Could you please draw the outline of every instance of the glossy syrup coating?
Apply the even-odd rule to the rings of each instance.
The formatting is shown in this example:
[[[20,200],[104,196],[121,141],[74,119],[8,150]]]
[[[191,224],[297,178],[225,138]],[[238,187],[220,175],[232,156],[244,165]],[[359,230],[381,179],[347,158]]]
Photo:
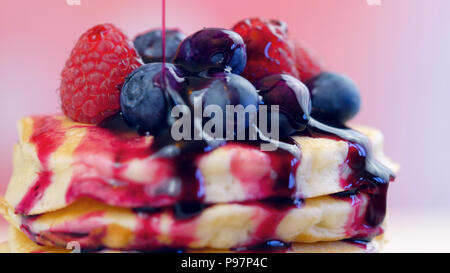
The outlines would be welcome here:
[[[112,160],[104,172],[94,179],[86,179],[84,166],[73,178],[66,196],[68,203],[87,196],[112,205],[135,208],[137,213],[159,213],[150,207],[173,206],[175,218],[181,220],[180,224],[189,219],[194,221],[201,211],[207,207],[204,197],[204,180],[198,174],[195,164],[197,158],[207,153],[203,150],[184,150],[169,157],[157,157],[161,148],[156,143],[161,136],[154,137],[155,142],[147,141],[149,137],[121,138],[107,128],[95,126],[87,126],[87,134],[76,149],[81,165],[88,166],[92,162],[92,156],[98,154],[112,154],[106,161],[100,160],[104,163]],[[364,136],[350,129],[338,129],[318,123],[311,118],[306,132],[312,137],[331,138],[348,142],[349,150],[346,162],[352,173],[341,181],[347,192],[337,194],[333,197],[347,201],[354,206],[358,206],[358,193],[363,192],[369,196],[369,206],[358,214],[358,218],[350,217],[346,229],[349,237],[368,238],[380,234],[386,207],[386,192],[388,184],[393,178],[389,170],[376,161]],[[268,157],[262,168],[269,170],[271,174],[258,181],[261,186],[256,189],[258,205],[272,212],[270,217],[259,223],[256,233],[259,242],[250,242],[248,246],[254,246],[262,240],[272,240],[278,221],[287,213],[289,207],[302,206],[303,202],[295,197],[296,185],[292,181],[297,168],[302,162],[283,150],[263,153]],[[47,186],[52,184],[52,170],[47,168],[46,161],[52,154],[64,142],[66,130],[57,118],[50,116],[34,118],[30,140],[36,147],[37,155],[43,164],[44,172],[39,173],[39,177],[30,188],[21,203],[16,208],[17,214],[27,214],[42,197]],[[124,179],[123,173],[128,163],[138,159],[146,159],[147,168],[155,168],[154,176],[148,186],[174,177],[177,187],[160,188],[157,196],[150,196],[145,182],[136,183]],[[235,177],[242,177],[241,180],[249,184],[249,170],[245,165],[249,157],[234,158],[232,171]],[[148,226],[153,222],[144,217],[142,230],[138,228],[137,233],[143,236],[138,238],[148,238]],[[248,143],[228,143],[241,148],[258,150],[258,147]],[[265,185],[271,185],[270,195],[260,194]],[[113,185],[110,181],[120,181],[120,185]],[[271,197],[270,202],[263,197]]]
[[[206,28],[187,37],[180,45],[174,58],[174,63],[179,65],[192,74],[221,72],[225,71],[237,74],[241,74],[245,67],[247,59],[246,47],[241,36],[235,32],[230,30],[218,28]]]
[[[279,105],[281,128],[288,132],[297,131],[295,132],[303,131],[308,123],[311,109],[311,102],[308,89],[301,81],[287,74],[274,74],[276,75],[267,76],[258,81],[256,85],[262,98],[264,104],[269,105]],[[284,123],[287,118],[288,124]],[[289,130],[285,128],[289,126]]]
[[[386,213],[387,190],[390,182],[394,180],[395,176],[394,172],[378,161],[372,151],[369,139],[361,133],[347,127],[340,128],[329,126],[311,118],[307,128],[307,133],[312,137],[320,137],[346,141],[349,145],[349,149],[346,162],[348,166],[352,171],[352,174],[342,181],[348,191],[333,195],[337,198],[346,198],[349,202],[353,202],[354,195],[359,192],[363,192],[368,194],[370,198],[369,205],[362,220],[358,222],[350,222],[348,226],[361,225],[368,227],[379,227],[382,223],[385,217]],[[366,233],[362,232],[357,238],[371,238],[370,232]]]

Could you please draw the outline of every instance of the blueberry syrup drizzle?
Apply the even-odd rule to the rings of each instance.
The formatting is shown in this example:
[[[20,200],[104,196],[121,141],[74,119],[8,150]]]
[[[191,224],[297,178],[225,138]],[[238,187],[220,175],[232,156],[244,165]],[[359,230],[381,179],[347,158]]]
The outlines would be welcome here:
[[[81,158],[80,162],[74,165],[74,171],[70,186],[66,193],[66,202],[70,204],[82,197],[90,197],[108,203],[108,197],[113,197],[116,201],[121,203],[126,207],[135,207],[136,200],[148,200],[148,196],[143,185],[126,179],[122,174],[126,169],[129,162],[135,159],[143,160],[151,156],[150,144],[146,137],[136,137],[134,133],[128,136],[129,131],[123,123],[122,117],[118,116],[108,120],[100,126],[90,127],[81,141],[76,148],[73,154],[73,158]],[[89,155],[98,153],[111,157],[107,163],[100,168],[95,168],[96,175],[86,175],[86,168],[94,164],[95,158],[89,159]],[[154,162],[149,164],[158,166],[158,179],[164,179],[170,174],[170,170],[167,170],[167,165],[162,162]],[[158,195],[153,198],[152,202],[158,206],[173,202],[169,195]],[[95,192],[102,192],[101,196],[97,196]],[[105,139],[110,139],[110,141],[102,141]]]
[[[203,177],[196,164],[199,157],[213,150],[218,147],[212,147],[204,141],[185,141],[177,142],[173,141],[171,137],[163,134],[160,138],[156,138],[151,148],[154,155],[158,158],[165,158],[170,161],[172,166],[175,166],[175,176],[174,183],[177,183],[181,189],[176,203],[177,211],[184,213],[174,215],[181,219],[193,217],[201,212],[206,206],[204,205],[205,189]],[[287,203],[297,205],[301,203],[295,196],[296,188],[295,173],[300,163],[299,159],[295,157],[288,151],[281,149],[271,152],[263,152],[270,160],[269,167],[272,172],[268,172],[267,176],[273,175],[273,178],[263,177],[264,181],[268,181],[270,188],[266,190],[274,194],[275,198],[269,198],[267,203],[282,205]],[[233,175],[241,180],[245,185],[246,169],[242,168],[242,164],[231,162]],[[251,141],[233,141],[227,143],[230,147],[234,146],[242,148],[248,147],[256,150],[260,142]],[[233,168],[233,165],[240,165],[241,168]],[[261,190],[265,187],[266,186],[261,186]],[[233,161],[239,160],[235,158]],[[280,202],[273,202],[277,200]]]
[[[369,198],[369,203],[365,215],[365,223],[352,223],[352,225],[359,225],[361,227],[367,227],[363,233],[356,237],[371,238],[377,235],[381,232],[379,226],[383,222],[386,211],[386,197],[389,183],[395,179],[394,173],[375,159],[371,150],[370,142],[366,136],[356,131],[346,127],[338,128],[325,125],[311,118],[307,128],[307,134],[313,137],[324,137],[348,142],[349,148],[347,158],[345,162],[352,171],[351,175],[346,179],[340,182],[346,191],[332,195],[337,198],[348,200],[354,202],[355,193],[359,191],[368,194]]]
[[[30,143],[34,144],[37,152],[38,157],[41,163],[41,169],[38,175],[38,178],[30,188],[21,201],[15,208],[15,214],[27,214],[43,196],[46,189],[51,183],[52,172],[49,170],[48,163],[50,155],[63,143],[65,134],[63,129],[61,131],[61,121],[48,117],[43,117],[41,118],[34,118],[34,121],[32,129],[32,134],[30,138]],[[60,128],[60,130],[55,130],[55,128]]]
[[[365,223],[360,224],[372,227],[378,227],[384,219],[386,208],[386,195],[389,183],[395,178],[393,172],[377,161],[372,154],[368,138],[362,134],[354,130],[347,128],[339,128],[331,127],[311,119],[306,130],[306,134],[312,137],[325,137],[337,140],[342,140],[348,142],[349,146],[349,150],[346,162],[348,166],[352,169],[352,174],[341,182],[345,192],[333,195],[335,197],[351,201],[351,197],[355,190],[367,193],[370,197],[369,205],[366,212]],[[181,145],[186,145],[185,148],[181,149],[175,159],[184,162],[179,169],[179,178],[183,180],[182,185],[187,185],[183,188],[189,189],[184,197],[190,197],[191,201],[202,203],[204,192],[204,188],[201,180],[196,172],[195,165],[189,166],[188,162],[194,162],[196,157],[208,150],[214,150],[203,142],[199,142],[194,145],[190,142],[186,142]],[[276,151],[268,153],[271,159],[271,166],[277,175],[277,182],[274,187],[277,197],[288,198],[295,202],[296,185],[294,175],[300,161],[284,150],[279,149]],[[241,145],[254,145],[261,142],[235,142]],[[183,181],[190,176],[187,183]],[[180,166],[180,163],[175,163],[176,166]]]
[[[186,206],[186,209],[180,208],[180,211],[193,212],[193,214],[197,214],[196,210],[191,209],[192,204],[199,204],[203,203],[204,197],[204,186],[202,177],[196,166],[197,159],[204,151],[204,145],[201,141],[187,142],[174,142],[170,136],[165,132],[159,138],[155,138],[155,140],[151,147],[151,149],[155,158],[164,159],[168,160],[172,166],[175,166],[172,182],[176,190],[174,190],[180,207]],[[192,216],[185,215],[181,218],[189,218]]]
[[[196,161],[200,155],[211,152],[212,148],[202,141],[173,142],[170,138],[161,136],[153,139],[154,141],[146,144],[143,137],[123,138],[116,135],[121,129],[111,123],[102,127],[90,127],[75,152],[79,158],[85,158],[85,155],[95,152],[100,147],[92,147],[93,139],[109,139],[113,136],[118,139],[110,143],[104,142],[106,146],[100,150],[114,154],[114,171],[118,173],[114,177],[120,179],[119,173],[126,161],[137,158],[160,157],[167,161],[167,165],[174,167],[175,171],[166,175],[174,180],[175,187],[174,195],[166,196],[168,203],[161,202],[159,206],[172,205],[174,219],[180,221],[180,226],[173,231],[182,234],[183,229],[191,226],[190,222],[209,205],[204,203],[204,183],[203,178],[197,167]],[[351,202],[354,206],[358,205],[354,198],[360,191],[371,197],[364,217],[348,224],[349,236],[360,239],[369,239],[381,233],[380,225],[385,215],[385,199],[388,182],[393,179],[393,175],[384,166],[372,162],[372,166],[377,166],[379,170],[388,171],[389,180],[383,181],[384,173],[375,176],[372,171],[366,170],[367,160],[372,159],[370,151],[360,144],[366,141],[343,136],[341,130],[345,130],[345,134],[361,135],[349,129],[334,129],[329,133],[329,127],[313,122],[309,125],[306,133],[314,137],[327,137],[341,140],[345,137],[349,139],[349,152],[346,162],[353,172],[351,176],[342,181],[345,192],[334,194],[334,197]],[[268,185],[272,198],[261,200],[264,196],[255,196],[256,204],[272,211],[270,219],[261,222],[257,231],[254,243],[272,239],[280,220],[291,207],[300,207],[304,201],[295,197],[297,191],[294,176],[296,169],[300,163],[290,152],[280,149],[273,152],[261,152],[254,146],[259,142],[227,142],[227,146],[243,148],[245,152],[252,149],[267,156],[270,162],[268,166],[264,165],[264,169],[270,169],[276,178],[272,184],[263,178],[255,184],[261,184],[260,191],[265,191],[264,186]],[[38,157],[45,160],[63,141],[65,128],[61,127],[59,118],[36,118],[31,139],[37,145]],[[126,187],[112,187],[100,181],[85,181],[92,188],[76,193],[83,187],[82,179],[70,186],[67,196],[68,204],[82,196],[89,196],[89,192],[97,190],[91,186],[98,184],[103,185],[97,189],[101,191],[112,189],[108,196],[117,196],[123,191],[127,193],[119,198],[123,204],[141,198],[148,198],[142,188],[130,189],[135,185],[130,181],[121,181]],[[136,212],[141,214],[159,213],[162,208],[129,206]],[[43,191],[35,198],[30,198],[28,193],[21,204],[30,204],[30,208],[23,205],[18,207],[24,211],[30,211],[33,205],[42,195]],[[244,185],[248,177],[246,168],[232,168],[233,175],[243,180]],[[137,230],[139,237],[150,238],[148,226],[143,218],[142,228]],[[194,239],[179,235],[179,247]],[[39,183],[48,178],[42,171],[36,185],[42,187]],[[243,160],[238,158],[234,165],[242,166]],[[243,204],[255,204],[249,200]],[[28,220],[23,222],[25,228]],[[162,172],[158,176],[164,176]]]
[[[161,75],[163,84],[165,84],[165,80],[166,76],[165,73],[166,73],[165,69],[166,59],[166,22],[165,24],[166,18],[166,13],[165,8],[166,10],[166,4],[165,0],[162,0],[161,4],[162,10],[162,15],[161,19],[162,29],[161,31],[162,37],[161,36],[162,41],[161,45],[162,59],[162,71]]]

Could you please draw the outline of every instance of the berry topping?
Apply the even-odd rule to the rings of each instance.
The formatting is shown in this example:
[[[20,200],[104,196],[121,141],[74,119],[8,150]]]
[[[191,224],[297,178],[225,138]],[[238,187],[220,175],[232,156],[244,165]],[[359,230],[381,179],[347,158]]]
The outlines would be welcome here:
[[[60,93],[63,113],[75,121],[87,123],[98,124],[106,118],[118,112],[120,108],[119,101],[120,86],[123,82],[126,76],[141,64],[136,52],[129,42],[126,36],[117,28],[110,24],[104,24],[93,27],[83,34],[82,34],[72,51],[61,74],[62,77],[60,89]]]
[[[249,81],[242,77],[237,75],[222,73],[210,79],[208,87],[199,91],[200,92],[204,92],[203,101],[205,107],[208,105],[219,105],[225,110],[225,105],[237,105],[239,104],[245,107],[249,105],[258,105],[258,94],[254,86]]]
[[[199,94],[203,94],[202,100],[204,108],[208,105],[218,105],[225,110],[225,105],[237,105],[239,104],[245,107],[249,105],[258,105],[258,95],[256,89],[249,81],[242,77],[237,75],[225,73],[220,73],[206,80],[209,84],[203,89],[191,92],[193,97]]]
[[[247,58],[245,45],[241,36],[233,31],[217,28],[206,28],[195,33],[185,39],[180,45],[174,59],[174,63],[180,65],[186,70],[194,74],[202,72],[212,73],[225,71],[237,74],[241,74],[245,67]]]
[[[236,24],[232,29],[242,36],[247,47],[247,65],[242,75],[252,82],[255,82],[265,76],[276,74],[288,74],[300,79],[305,80],[313,75],[316,75],[321,69],[318,60],[307,50],[303,47],[295,43],[289,36],[287,30],[287,24],[281,21],[261,18],[254,18],[244,20]]]
[[[289,75],[283,74],[277,74],[262,78],[256,85],[262,98],[264,104],[269,105],[279,105],[280,119],[280,127],[282,131],[287,134],[291,134],[295,131],[303,131],[308,123],[311,109],[311,102],[309,92],[306,86],[299,80]]]
[[[295,49],[295,59],[297,70],[299,74],[300,79],[304,82],[321,73],[323,69],[320,60],[312,50],[305,45],[296,42]]]
[[[234,26],[232,29],[241,35],[247,47],[247,66],[242,75],[253,82],[265,76],[282,73],[291,75],[298,78],[299,75],[295,65],[294,48],[294,44],[287,36],[287,25],[283,22],[275,20],[269,20],[261,18],[254,18],[241,21]]]
[[[166,102],[165,90],[165,86],[162,81],[162,63],[146,64],[137,69],[127,77],[123,86],[120,96],[120,103],[123,116],[128,125],[136,129],[142,133],[147,132],[157,134],[163,127],[167,125],[167,115],[169,107]],[[173,64],[165,64],[165,75],[166,79],[165,84],[169,84],[176,83],[180,76]]]
[[[191,85],[188,87],[189,91],[188,101],[190,105],[194,107],[196,106],[195,101],[200,98],[202,107],[205,111],[207,107],[212,105],[220,107],[223,113],[223,131],[227,128],[226,118],[227,112],[227,106],[242,106],[244,109],[248,106],[252,106],[255,114],[259,104],[259,99],[256,88],[247,80],[239,75],[228,73],[216,73],[213,77],[203,78],[197,78],[197,81],[194,85],[189,77]],[[245,124],[244,128],[248,127],[250,121],[248,116],[252,109],[247,108],[248,112],[245,113],[245,120],[237,120],[237,115],[235,114],[233,122],[236,127],[239,124]],[[203,120],[203,124],[210,119],[206,118]],[[243,131],[239,133],[244,133]]]
[[[315,118],[321,121],[329,124],[338,125],[343,124],[353,118],[358,113],[360,106],[360,95],[358,89],[354,83],[350,78],[339,74],[328,72],[323,72],[306,83],[311,93],[312,105],[312,111],[311,115]]]
[[[160,28],[155,30],[149,31],[136,37],[134,41],[134,45],[142,59],[145,63],[158,62],[163,62],[162,49],[162,32]],[[166,60],[172,60],[174,56],[179,45],[186,36],[186,35],[181,32],[177,29],[166,29],[166,42],[165,46],[166,56]]]

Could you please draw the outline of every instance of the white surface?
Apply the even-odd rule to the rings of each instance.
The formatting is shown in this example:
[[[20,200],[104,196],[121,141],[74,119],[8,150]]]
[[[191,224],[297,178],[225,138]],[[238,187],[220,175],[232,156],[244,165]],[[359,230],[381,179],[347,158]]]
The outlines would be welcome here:
[[[383,248],[383,252],[450,252],[450,211],[436,211],[431,209],[424,211],[401,209],[389,212],[387,220],[386,238],[388,241]]]

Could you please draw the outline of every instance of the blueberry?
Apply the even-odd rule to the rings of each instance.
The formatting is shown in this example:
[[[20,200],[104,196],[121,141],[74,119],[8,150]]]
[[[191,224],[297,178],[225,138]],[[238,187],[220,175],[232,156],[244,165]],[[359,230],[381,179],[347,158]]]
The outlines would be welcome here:
[[[162,33],[161,29],[156,29],[142,34],[136,37],[134,41],[134,46],[145,63],[162,62]],[[165,48],[166,50],[166,60],[172,60],[180,43],[187,36],[176,29],[166,29],[166,44]]]
[[[122,112],[124,119],[129,126],[134,128],[141,132],[147,132],[153,134],[157,134],[161,128],[167,125],[167,120],[169,105],[165,90],[167,85],[174,89],[183,89],[183,79],[178,72],[173,64],[165,64],[166,79],[164,83],[162,80],[162,63],[152,63],[146,64],[133,71],[125,80],[120,96],[120,103]]]
[[[198,74],[202,72],[211,73],[227,71],[236,74],[241,74],[245,67],[247,58],[245,45],[241,36],[234,31],[218,28],[207,28],[195,33],[183,40],[178,49],[174,58],[174,62],[193,74]]]
[[[325,123],[336,125],[341,125],[353,118],[358,113],[361,103],[358,89],[352,80],[345,76],[336,73],[328,72],[323,72],[306,83],[311,93],[312,101],[312,111],[311,116]]]
[[[308,123],[310,116],[311,106],[311,102],[308,88],[299,80],[287,74],[276,74],[267,76],[258,81],[256,85],[262,98],[264,104],[269,105],[278,105],[280,114],[280,125],[281,131],[288,135],[292,134],[296,131],[303,131]]]
[[[210,77],[204,78],[202,82],[197,85],[198,90],[193,90],[192,95],[204,93],[203,98],[202,96],[203,107],[210,105],[218,105],[225,110],[225,105],[237,105],[239,104],[245,107],[249,105],[258,105],[258,95],[254,86],[246,79],[238,75],[226,73],[220,73]]]
[[[201,99],[201,104],[204,111],[210,105],[219,106],[223,113],[223,130],[226,131],[226,120],[227,106],[242,106],[244,109],[248,106],[254,106],[254,108],[248,108],[245,110],[254,110],[255,115],[260,103],[256,88],[247,80],[239,75],[228,73],[218,73],[213,76],[204,78],[190,78],[190,84],[188,88],[189,94],[187,101],[191,107],[195,107],[195,99]],[[237,120],[237,115],[235,115],[233,121],[236,130],[238,123],[245,122],[243,127],[239,128],[246,128],[250,125],[249,112],[245,112],[245,120]],[[209,120],[209,118],[204,118],[203,123]]]
[[[225,73],[219,73],[208,79],[209,83],[205,89],[206,93],[203,99],[204,105],[205,106],[214,104],[223,106],[226,105],[241,105],[245,107],[250,105],[257,106],[259,102],[257,91],[253,85],[246,79],[238,75]]]

